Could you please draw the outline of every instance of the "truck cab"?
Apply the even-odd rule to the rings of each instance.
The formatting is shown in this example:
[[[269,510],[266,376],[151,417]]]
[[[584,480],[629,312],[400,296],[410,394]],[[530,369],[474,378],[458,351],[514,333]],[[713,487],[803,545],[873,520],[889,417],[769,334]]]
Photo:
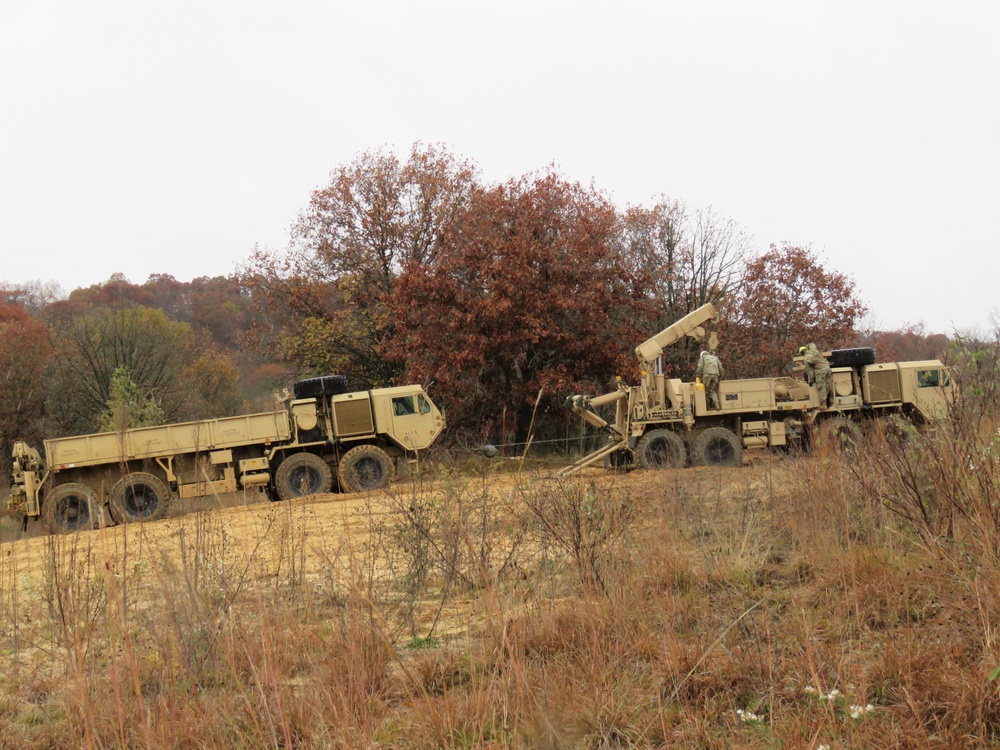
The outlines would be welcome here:
[[[429,447],[443,430],[445,425],[445,417],[420,386],[408,385],[382,389],[372,392],[375,400],[374,409],[380,424],[392,425],[391,430],[386,430],[389,439],[405,451],[415,452],[424,450]]]

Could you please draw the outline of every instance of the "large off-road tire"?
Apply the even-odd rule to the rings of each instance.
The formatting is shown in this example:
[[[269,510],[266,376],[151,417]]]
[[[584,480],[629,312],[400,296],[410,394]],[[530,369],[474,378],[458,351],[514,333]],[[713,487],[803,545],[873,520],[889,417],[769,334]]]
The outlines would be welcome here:
[[[69,483],[56,486],[48,493],[44,500],[46,523],[52,532],[66,532],[93,529],[99,524],[99,512],[97,494],[84,484]]]
[[[742,463],[743,449],[740,439],[729,429],[722,427],[711,427],[702,432],[691,442],[691,460],[694,465],[722,467],[738,466]]]
[[[308,495],[327,493],[333,489],[333,473],[329,465],[317,455],[306,452],[299,452],[288,456],[280,463],[275,475],[275,486],[280,500],[288,500]]]
[[[377,446],[369,445],[360,445],[348,451],[339,461],[338,474],[342,492],[361,492],[387,487],[393,478],[394,469],[392,460],[386,452]]]
[[[611,453],[604,457],[603,463],[605,470],[617,473],[626,473],[631,471],[636,468],[636,463],[634,454],[630,451],[623,448]]]
[[[898,447],[903,447],[913,442],[917,433],[917,428],[905,415],[896,413],[885,416],[882,420],[886,439],[891,445]]]
[[[839,416],[831,419],[824,420],[819,427],[820,439],[822,443],[831,446],[836,452],[851,452],[857,449],[861,436],[861,432],[857,423],[845,416]]]
[[[120,523],[149,522],[161,519],[166,515],[170,497],[169,488],[161,479],[147,472],[133,472],[125,476],[112,488],[109,500],[109,507],[114,520]]]
[[[832,350],[828,361],[831,367],[851,367],[868,365],[876,363],[876,349],[868,347],[861,347],[857,348],[852,348]]]
[[[669,429],[655,429],[645,433],[638,443],[636,450],[639,464],[642,468],[657,470],[672,468],[676,469],[684,467],[687,457],[687,449],[681,437]]]
[[[349,391],[347,377],[342,375],[330,375],[300,380],[293,385],[293,391],[296,399],[303,399],[342,394]]]

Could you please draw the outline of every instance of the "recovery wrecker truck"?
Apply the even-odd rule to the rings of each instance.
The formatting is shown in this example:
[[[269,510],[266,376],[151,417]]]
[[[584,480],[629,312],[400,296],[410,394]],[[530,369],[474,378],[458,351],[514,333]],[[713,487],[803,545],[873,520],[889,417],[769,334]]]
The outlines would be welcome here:
[[[936,360],[876,364],[874,349],[845,349],[824,353],[832,367],[832,405],[821,405],[816,388],[797,377],[770,377],[719,381],[720,408],[709,408],[703,384],[665,376],[661,356],[665,348],[687,336],[714,349],[717,342],[709,327],[719,319],[714,306],[707,303],[635,348],[642,375],[639,386],[629,386],[617,379],[617,389],[601,396],[573,395],[565,403],[589,425],[608,432],[608,443],[559,472],[564,477],[603,460],[609,468],[678,468],[688,465],[732,466],[741,464],[744,448],[806,445],[811,434],[821,429],[852,437],[861,419],[901,413],[917,422],[945,418],[952,388],[945,365]],[[596,409],[614,405],[614,421],[605,420]]]
[[[114,522],[152,521],[164,516],[170,498],[189,498],[250,488],[265,489],[271,499],[286,500],[309,494],[330,492],[336,484],[344,493],[384,488],[394,477],[395,462],[428,449],[445,427],[444,417],[421,386],[414,385],[350,392],[343,376],[324,376],[296,382],[290,395],[274,411],[207,420],[45,440],[44,455],[22,441],[13,446],[13,482],[7,510],[31,518],[45,517],[54,531],[88,529],[98,524],[106,507]]]

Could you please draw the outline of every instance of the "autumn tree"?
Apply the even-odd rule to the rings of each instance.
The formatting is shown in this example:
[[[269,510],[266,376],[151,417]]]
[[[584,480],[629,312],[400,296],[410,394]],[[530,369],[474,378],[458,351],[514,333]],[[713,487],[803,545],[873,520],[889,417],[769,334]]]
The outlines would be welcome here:
[[[711,209],[690,210],[682,202],[665,198],[651,208],[631,207],[622,217],[619,233],[624,258],[633,266],[639,286],[650,291],[655,300],[658,314],[648,335],[653,334],[707,303],[719,304],[739,283],[749,251],[749,239],[734,221],[721,216]],[[696,354],[692,343],[684,340],[664,353],[665,368],[679,376],[688,376],[693,370]]]
[[[79,315],[98,308],[111,308],[118,309],[132,307],[155,307],[153,291],[149,288],[132,283],[122,272],[115,272],[106,281],[72,290],[66,299],[51,306],[49,313],[65,317]],[[164,310],[168,315],[173,311]]]
[[[249,297],[243,292],[238,275],[224,277],[197,277],[183,286],[180,308],[184,311],[184,316],[175,318],[190,323],[193,329],[207,331],[211,336],[211,341],[225,352],[240,353],[244,351],[239,342],[240,334],[252,324]]]
[[[900,329],[892,330],[877,330],[871,329],[862,331],[858,339],[859,345],[871,347],[875,349],[881,361],[915,360],[938,359],[944,357],[949,348],[951,339],[945,334],[928,334],[923,324],[912,324]]]
[[[658,307],[666,318],[680,317],[688,311],[689,303],[683,276],[690,248],[686,240],[687,209],[681,202],[664,199],[651,208],[641,207],[631,207],[623,214],[618,230],[622,256],[632,265],[636,274],[640,275],[651,290]]]
[[[867,309],[855,294],[853,281],[843,274],[825,269],[813,252],[807,248],[786,245],[778,247],[772,245],[769,252],[748,263],[739,286],[725,302],[723,323],[720,327],[721,351],[729,377],[749,377],[781,373],[801,345],[814,341],[822,350],[856,345],[856,325]]]
[[[198,397],[198,378],[192,378],[192,369],[203,353],[198,350],[196,337],[188,324],[169,320],[161,311],[140,307],[120,309],[98,309],[77,318],[62,322],[55,328],[54,367],[48,403],[62,430],[68,433],[90,432],[98,428],[112,398],[115,373],[121,370],[145,398],[150,398],[161,406],[164,418],[169,421],[216,416],[231,410],[232,399],[218,399],[209,404],[207,400]],[[227,366],[209,358],[205,367],[227,370]],[[211,407],[208,413],[193,413],[192,406]],[[224,372],[215,380],[232,384],[232,378]]]
[[[24,439],[35,444],[42,435],[45,399],[44,376],[51,350],[45,325],[34,317],[22,306],[0,302],[0,470],[5,478],[9,473],[12,443]]]
[[[404,362],[385,357],[386,344],[396,332],[395,320],[385,311],[398,277],[406,269],[433,264],[445,237],[462,215],[475,182],[475,168],[441,147],[416,144],[404,163],[386,150],[368,151],[332,173],[329,185],[313,193],[309,206],[293,227],[292,240],[286,253],[255,250],[242,274],[242,281],[255,303],[276,325],[255,327],[246,339],[262,347],[272,357],[300,373],[344,373],[359,386],[392,384],[403,374]]]
[[[552,172],[473,191],[464,220],[445,235],[432,263],[409,264],[399,278],[389,306],[403,333],[395,339],[392,353],[397,361],[408,363],[411,381],[436,376],[454,424],[496,426],[505,412],[510,419],[511,432],[525,438],[538,390],[545,390],[543,409],[556,408],[563,418],[562,401],[572,390],[606,390],[617,373],[636,375],[630,352],[639,330],[646,330],[651,318],[652,301],[623,257],[616,239],[617,214],[613,206],[598,193],[567,182]]]
[[[48,305],[65,297],[65,293],[59,283],[53,280],[43,282],[40,278],[36,280],[19,284],[12,284],[8,282],[0,282],[0,302],[22,307],[32,315],[37,315]]]
[[[197,336],[186,365],[180,374],[180,383],[185,396],[181,417],[185,419],[201,419],[210,417],[229,416],[240,413],[244,407],[244,401],[241,378],[236,365],[231,356],[215,347],[209,337]]]
[[[151,274],[143,284],[133,284],[120,273],[115,273],[105,282],[74,290],[64,299],[52,301],[45,310],[45,316],[52,321],[66,321],[88,314],[98,308],[120,309],[138,307],[161,310],[170,320],[189,324],[196,330],[203,329],[211,334],[213,342],[225,351],[234,352],[239,349],[238,337],[242,329],[248,325],[247,310],[251,301],[243,293],[237,277],[199,277],[187,282],[180,281],[168,274]]]

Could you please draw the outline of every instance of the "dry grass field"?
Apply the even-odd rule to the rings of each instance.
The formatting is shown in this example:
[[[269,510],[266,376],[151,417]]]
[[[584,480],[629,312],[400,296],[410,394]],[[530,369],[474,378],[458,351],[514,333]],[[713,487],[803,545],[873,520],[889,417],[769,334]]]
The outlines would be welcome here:
[[[422,480],[396,484],[388,494],[318,496],[291,503],[248,502],[190,512],[153,524],[26,538],[0,545],[0,748],[689,748],[994,748],[1000,746],[1000,447],[996,424],[981,419],[943,432],[897,437],[873,429],[856,449],[838,453],[821,445],[807,456],[756,453],[740,468],[609,474],[595,469],[561,482],[545,467],[498,462],[424,466]]]

